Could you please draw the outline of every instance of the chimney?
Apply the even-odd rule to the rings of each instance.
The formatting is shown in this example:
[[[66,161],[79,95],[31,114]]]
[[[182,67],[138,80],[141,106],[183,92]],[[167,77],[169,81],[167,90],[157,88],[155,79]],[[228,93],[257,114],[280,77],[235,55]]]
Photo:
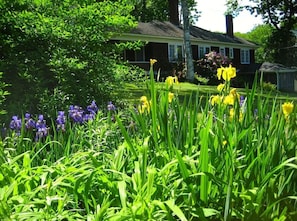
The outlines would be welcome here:
[[[232,37],[234,37],[233,28],[233,16],[229,14],[227,14],[226,17],[226,32],[227,36],[234,38]]]
[[[169,8],[169,21],[175,25],[179,25],[179,15],[178,4],[178,0],[168,0]]]

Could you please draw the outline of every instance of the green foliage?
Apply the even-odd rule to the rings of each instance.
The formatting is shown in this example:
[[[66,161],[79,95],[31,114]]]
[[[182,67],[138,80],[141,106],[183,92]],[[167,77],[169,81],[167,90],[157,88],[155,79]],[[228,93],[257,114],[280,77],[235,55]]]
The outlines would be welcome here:
[[[224,98],[232,94],[235,104],[210,104],[213,97],[201,95],[197,88],[197,96],[180,101],[178,94],[180,89],[178,84],[162,84],[158,91],[154,81],[152,65],[150,73],[150,78],[147,82],[148,90],[143,91],[147,99],[142,98],[140,102],[146,102],[145,109],[141,109],[141,103],[137,111],[133,108],[117,112],[116,121],[112,121],[112,115],[99,112],[96,120],[76,127],[67,126],[66,134],[59,131],[45,141],[33,142],[24,135],[19,137],[7,136],[0,145],[0,220],[261,220],[296,220],[297,182],[296,175],[297,165],[296,146],[297,140],[296,133],[297,123],[296,106],[286,117],[282,112],[281,105],[283,101],[258,94],[256,81],[251,91],[246,88],[244,102],[239,103],[237,91],[228,87],[218,95]]]
[[[295,66],[296,64],[297,52],[295,44],[296,44],[296,35],[295,37],[291,30],[285,28],[281,28],[280,30],[277,29],[273,30],[272,34],[268,40],[268,45],[271,49],[269,50],[269,54],[273,61],[277,63],[280,63],[289,67],[291,66]]]
[[[113,71],[117,59],[116,55],[120,52],[116,45],[107,43],[112,35],[126,31],[135,26],[130,13],[132,6],[126,1],[65,1],[5,1],[1,2],[0,28],[1,32],[0,38],[2,47],[0,68],[3,72],[5,81],[13,86],[9,89],[12,95],[8,97],[7,106],[22,107],[22,110],[30,110],[39,106],[50,94],[54,95],[56,91],[60,91],[66,96],[69,103],[79,103],[83,105],[94,99],[104,102],[110,98],[112,88],[117,82]]]
[[[297,5],[295,0],[290,0],[286,1],[280,0],[269,1],[249,0],[250,4],[244,5],[239,5],[240,1],[236,0],[228,0],[227,3],[228,9],[232,12],[233,10],[237,11],[241,11],[242,9],[246,9],[257,16],[261,16],[266,25],[259,26],[252,31],[253,35],[250,36],[254,42],[258,43],[260,47],[256,52],[256,60],[259,62],[263,62],[263,60],[279,63],[289,66],[294,66],[297,55],[295,44],[297,39],[292,35],[292,31],[296,28],[297,19],[295,15],[297,9]],[[257,36],[252,36],[255,34]]]
[[[276,91],[277,87],[276,85],[269,82],[263,82],[261,86],[262,89],[266,91]]]
[[[294,46],[296,41],[291,32],[294,28],[297,22],[296,12],[297,8],[296,0],[290,0],[286,1],[280,0],[270,1],[266,1],[250,0],[250,2],[255,3],[245,7],[253,13],[262,16],[265,23],[269,24],[273,27],[273,31],[268,40],[267,45],[269,56],[272,60],[274,62],[280,63],[289,66],[293,66],[297,62],[295,62],[297,54]]]
[[[260,47],[256,49],[255,54],[255,59],[257,63],[261,63],[265,61],[269,61],[272,62],[273,60],[270,53],[271,49],[268,42],[273,32],[273,29],[271,25],[263,24],[265,25],[259,25],[252,29],[250,32],[246,33],[235,33],[236,36],[240,37],[255,43]]]
[[[6,83],[2,81],[2,74],[4,73],[0,72],[0,104],[2,108],[3,103],[5,100],[6,96],[10,95],[9,94],[8,91],[5,90],[5,88],[9,85],[7,84]],[[6,112],[5,110],[1,110],[0,108],[0,115],[5,114]]]
[[[257,13],[255,14],[261,15],[266,23],[273,25],[276,29],[281,29],[282,26],[286,29],[290,30],[293,28],[297,21],[295,14],[297,8],[296,1],[294,0],[283,1],[283,0],[266,1],[264,0],[260,1],[256,0],[251,0],[249,1],[256,4],[251,4],[251,6],[246,6],[246,8],[250,10],[253,13]]]
[[[117,81],[126,82],[132,82],[136,83],[139,82],[143,82],[145,78],[144,78],[146,74],[146,71],[142,69],[137,66],[126,64],[117,64],[114,71],[115,73],[115,79],[116,77]]]
[[[141,1],[136,0],[132,2],[135,6],[134,9],[132,13],[135,17],[137,20],[145,22],[147,21],[158,20],[163,21],[168,19],[169,10],[167,9],[169,8],[168,1],[161,0],[157,0],[153,1],[152,0],[146,1],[141,0]]]
[[[132,14],[138,21],[147,22],[155,20],[164,21],[168,21],[169,19],[169,12],[170,4],[174,4],[179,2],[180,1],[154,0],[133,0],[134,9],[132,13]],[[192,12],[190,18],[191,22],[194,22],[199,16],[199,12],[197,11],[196,4],[197,4],[194,0],[190,0],[189,2],[188,0],[189,10]]]

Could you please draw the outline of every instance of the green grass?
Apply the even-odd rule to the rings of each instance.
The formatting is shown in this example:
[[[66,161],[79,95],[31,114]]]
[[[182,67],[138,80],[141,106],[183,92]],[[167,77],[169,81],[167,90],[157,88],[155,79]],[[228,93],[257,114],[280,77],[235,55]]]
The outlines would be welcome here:
[[[197,94],[201,96],[216,94],[218,93],[216,86],[208,85],[198,85],[186,82],[182,82],[177,85],[174,85],[174,91],[178,93],[181,100],[184,97],[188,97],[191,95],[195,96]],[[147,86],[145,82],[140,82],[136,83],[124,83],[122,88],[114,93],[121,98],[126,100],[129,102],[135,103],[143,94],[147,94],[148,92]],[[271,91],[273,92],[261,91],[260,89],[256,91],[258,95],[261,96],[273,99],[276,97],[281,100],[286,100],[288,99],[293,100],[297,100],[297,93],[291,92],[287,92]],[[242,88],[238,88],[238,92],[243,95],[246,95],[248,89]],[[156,88],[160,90],[164,88],[164,82],[160,82],[156,84]]]

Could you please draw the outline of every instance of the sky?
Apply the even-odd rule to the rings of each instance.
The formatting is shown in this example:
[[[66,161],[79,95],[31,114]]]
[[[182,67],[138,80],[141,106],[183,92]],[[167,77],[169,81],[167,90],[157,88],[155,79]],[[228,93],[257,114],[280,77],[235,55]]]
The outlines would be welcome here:
[[[210,31],[217,32],[226,32],[226,27],[225,16],[224,14],[227,8],[225,5],[226,0],[197,0],[198,11],[201,11],[200,18],[199,16],[198,21],[194,24],[199,27]],[[249,11],[245,10],[240,12],[238,16],[233,19],[233,28],[234,32],[246,33],[252,30],[256,25],[263,24],[262,20],[260,16],[255,17],[255,15],[251,15]],[[247,0],[241,0],[242,4],[250,2]]]

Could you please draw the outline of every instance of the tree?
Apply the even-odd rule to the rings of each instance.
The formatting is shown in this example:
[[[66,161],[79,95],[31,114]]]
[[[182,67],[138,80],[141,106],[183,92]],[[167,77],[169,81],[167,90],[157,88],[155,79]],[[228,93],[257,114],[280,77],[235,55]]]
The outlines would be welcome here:
[[[269,47],[268,42],[273,32],[273,28],[271,25],[267,24],[262,24],[264,25],[259,25],[252,29],[250,32],[246,33],[235,33],[235,36],[240,37],[255,43],[260,47],[256,49],[255,54],[255,59],[257,63],[261,63],[265,61],[269,61],[272,62],[273,60],[269,53]]]
[[[255,6],[246,6],[251,12],[262,16],[265,22],[272,25],[274,29],[268,41],[269,46],[272,50],[269,51],[271,56],[275,62],[278,62],[289,66],[296,64],[296,48],[294,48],[295,42],[295,37],[292,32],[292,29],[296,26],[297,20],[297,4],[296,0],[267,0],[263,1],[249,0],[255,4]]]
[[[296,0],[250,0],[251,4],[243,6],[239,6],[238,0],[229,0],[227,1],[230,11],[242,10],[244,8],[249,10],[253,14],[261,16],[266,24],[270,24],[274,28],[271,35],[268,40],[270,50],[266,52],[273,60],[273,61],[285,64],[286,65],[294,65],[297,55],[296,56],[295,37],[293,36],[292,29],[296,27],[297,19],[297,4]]]
[[[194,81],[194,68],[192,52],[190,36],[190,26],[189,11],[188,4],[187,0],[181,0],[181,3],[183,15],[183,23],[184,41],[185,54],[186,70],[187,73],[186,78],[190,81]]]
[[[138,21],[147,22],[155,20],[164,21],[169,21],[170,19],[170,7],[173,6],[175,7],[176,4],[180,5],[180,1],[178,0],[167,0],[169,1],[163,0],[133,0],[132,3],[134,5],[134,9],[132,12],[132,14]],[[197,11],[196,2],[195,0],[187,0],[188,8],[191,13],[189,13],[190,22],[192,23],[196,19],[199,17],[199,12]]]
[[[297,4],[296,0],[265,0],[260,1],[256,0],[250,0],[250,2],[254,3],[254,6],[244,6],[248,9],[254,14],[261,15],[264,21],[267,23],[271,24],[275,29],[279,30],[283,29],[292,30],[292,29],[297,22]]]
[[[155,20],[163,21],[168,20],[169,12],[169,8],[168,1],[160,0],[134,0],[133,3],[134,7],[134,11],[133,9],[132,14],[138,21],[146,22],[150,21]]]
[[[83,0],[64,1],[52,0],[35,1],[27,0],[1,0],[0,5],[1,12],[0,17],[0,43],[1,47],[0,54],[0,71],[4,72],[3,77],[6,82],[12,85],[8,90],[12,93],[7,99],[7,103],[18,104],[20,110],[33,110],[37,104],[40,109],[44,109],[42,101],[50,104],[52,100],[57,108],[70,103],[84,105],[95,99],[100,103],[110,99],[112,89],[117,80],[114,74],[114,70],[117,48],[114,44],[108,44],[109,39],[116,33],[125,32],[136,26],[130,13],[134,7],[126,0],[109,1]]]

